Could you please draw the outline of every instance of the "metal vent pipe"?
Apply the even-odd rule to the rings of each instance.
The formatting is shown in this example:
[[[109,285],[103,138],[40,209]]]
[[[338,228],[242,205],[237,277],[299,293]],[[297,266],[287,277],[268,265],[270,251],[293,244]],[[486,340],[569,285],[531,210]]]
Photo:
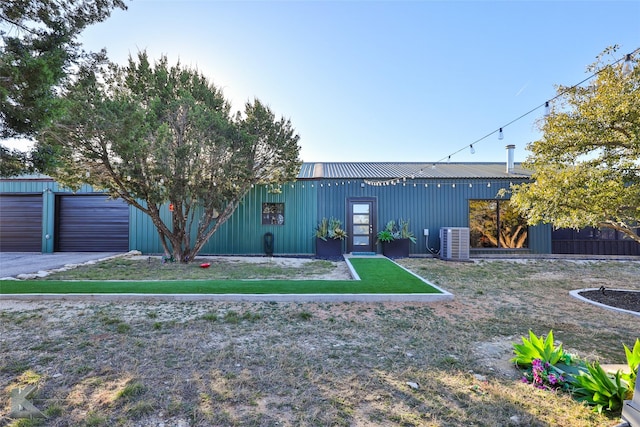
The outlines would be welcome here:
[[[511,144],[506,146],[507,154],[506,173],[509,174],[513,173],[514,169],[514,155],[515,145]]]

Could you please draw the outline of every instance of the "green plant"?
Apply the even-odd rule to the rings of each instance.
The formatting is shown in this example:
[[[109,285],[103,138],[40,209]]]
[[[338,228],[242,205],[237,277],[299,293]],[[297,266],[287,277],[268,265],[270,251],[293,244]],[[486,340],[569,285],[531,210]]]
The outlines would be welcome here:
[[[548,390],[551,389],[559,389],[566,390],[570,387],[566,374],[562,370],[547,362],[544,362],[539,359],[534,359],[532,362],[531,367],[524,372],[522,379],[523,382],[532,384],[537,388]]]
[[[614,374],[607,374],[597,361],[586,365],[587,371],[580,374],[574,377],[575,388],[572,392],[577,401],[585,402],[594,407],[594,411],[601,413],[604,408],[613,411],[620,409],[625,399],[630,398],[632,391],[627,381],[622,378],[623,374],[619,370]]]
[[[529,329],[529,339],[522,337],[523,344],[513,344],[514,350],[516,356],[510,360],[520,366],[529,367],[535,359],[554,365],[563,360],[568,366],[571,362],[570,354],[565,354],[562,348],[562,344],[555,348],[553,333],[551,330],[544,340],[542,336],[538,337]]]
[[[640,339],[636,339],[635,343],[631,351],[627,346],[623,344],[627,360],[627,364],[629,368],[629,374],[623,373],[622,378],[626,380],[629,385],[631,390],[633,390],[635,386],[636,381],[640,363]]]
[[[416,238],[414,234],[409,229],[409,221],[407,220],[400,219],[397,224],[395,220],[391,220],[387,222],[384,229],[378,232],[377,237],[378,242],[389,242],[398,239],[408,239],[415,243],[416,243]]]
[[[143,384],[137,381],[129,381],[117,394],[117,399],[125,398],[129,398],[143,394],[147,388]]]
[[[385,228],[377,233],[377,240],[380,242],[389,242],[395,240],[397,235],[399,237],[397,233],[397,229],[396,224],[394,220],[391,220],[386,223]]]
[[[347,237],[346,231],[342,228],[342,224],[340,220],[332,217],[328,219],[325,217],[317,224],[315,231],[315,235],[316,237],[325,241],[328,239],[342,240]]]
[[[409,220],[406,220],[400,219],[399,222],[400,238],[407,239],[411,240],[414,243],[416,243],[416,238],[412,231],[409,230]]]

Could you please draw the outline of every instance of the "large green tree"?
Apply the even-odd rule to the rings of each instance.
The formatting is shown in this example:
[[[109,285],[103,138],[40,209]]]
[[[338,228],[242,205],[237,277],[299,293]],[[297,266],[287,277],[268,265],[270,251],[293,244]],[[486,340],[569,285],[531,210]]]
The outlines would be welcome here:
[[[640,243],[640,238],[634,230],[640,224],[640,68],[638,64],[638,50],[628,57],[635,65],[631,70],[619,61],[615,65],[606,64],[604,58],[615,53],[616,47],[606,50],[587,71],[596,75],[587,85],[571,87],[559,86],[557,99],[553,100],[551,113],[541,120],[542,139],[528,145],[530,154],[524,164],[533,171],[532,182],[513,186],[511,201],[530,224],[551,223],[557,227],[583,228],[587,226],[613,228]]]
[[[60,182],[75,187],[83,183],[106,190],[114,197],[120,197],[149,216],[156,228],[165,251],[181,262],[190,262],[209,239],[231,215],[252,186],[259,183],[281,182],[295,179],[299,166],[299,138],[288,119],[277,119],[269,108],[257,100],[246,104],[244,113],[230,114],[230,108],[221,91],[195,70],[176,65],[170,67],[165,56],[153,65],[143,51],[136,59],[130,58],[127,66],[108,64],[100,68],[85,68],[65,96],[65,113],[41,134],[40,151],[50,153],[46,171]],[[161,208],[168,203],[174,208],[169,219],[161,215]]]

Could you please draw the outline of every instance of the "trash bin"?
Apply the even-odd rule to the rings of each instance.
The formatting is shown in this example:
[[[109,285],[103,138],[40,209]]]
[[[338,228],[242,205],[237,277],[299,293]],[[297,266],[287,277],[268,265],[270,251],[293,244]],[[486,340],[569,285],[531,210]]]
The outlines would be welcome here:
[[[267,232],[266,234],[265,232],[263,239],[264,247],[264,251],[267,256],[273,256],[274,250],[274,238],[273,233],[269,232]]]

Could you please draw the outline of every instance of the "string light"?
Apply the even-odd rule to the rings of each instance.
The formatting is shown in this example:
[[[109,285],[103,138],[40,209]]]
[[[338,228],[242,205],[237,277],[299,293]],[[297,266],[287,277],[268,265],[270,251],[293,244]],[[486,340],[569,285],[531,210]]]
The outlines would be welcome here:
[[[499,141],[504,139],[504,129],[514,123],[520,120],[543,107],[545,116],[549,116],[551,109],[551,103],[562,96],[596,76],[606,69],[624,61],[622,65],[622,71],[625,76],[632,72],[634,67],[633,56],[640,51],[639,47],[632,52],[595,72],[578,83],[572,86],[567,88],[559,93],[554,97],[535,107],[505,124],[458,150],[442,158],[436,162],[433,162],[431,168],[436,169],[437,164],[446,160],[449,163],[454,155],[458,154],[468,148],[471,154],[475,154],[475,145],[497,133]],[[395,185],[396,179],[399,184],[399,178],[395,178],[385,181],[379,181],[375,184],[372,182],[364,181],[370,185]],[[422,174],[424,167],[419,170],[418,175]],[[415,179],[415,174],[411,174],[411,179]],[[486,187],[492,187],[489,182]],[[429,186],[425,183],[425,188]],[[405,180],[406,176],[401,179]]]
[[[633,70],[634,65],[632,57],[640,51],[639,47],[632,52],[595,72],[576,84],[564,90],[551,99],[535,107],[495,130],[490,132],[487,134],[451,154],[442,158],[433,164],[435,169],[435,163],[440,163],[465,150],[472,145],[475,145],[480,142],[501,131],[512,124],[531,114],[539,109],[545,107],[545,112],[548,105],[550,110],[550,103],[566,94],[568,92],[572,90],[600,74],[603,71],[609,67],[612,67],[624,61],[622,72],[628,74]]]
[[[626,76],[630,74],[633,70],[632,54],[627,54],[623,63],[622,68],[622,74]]]

